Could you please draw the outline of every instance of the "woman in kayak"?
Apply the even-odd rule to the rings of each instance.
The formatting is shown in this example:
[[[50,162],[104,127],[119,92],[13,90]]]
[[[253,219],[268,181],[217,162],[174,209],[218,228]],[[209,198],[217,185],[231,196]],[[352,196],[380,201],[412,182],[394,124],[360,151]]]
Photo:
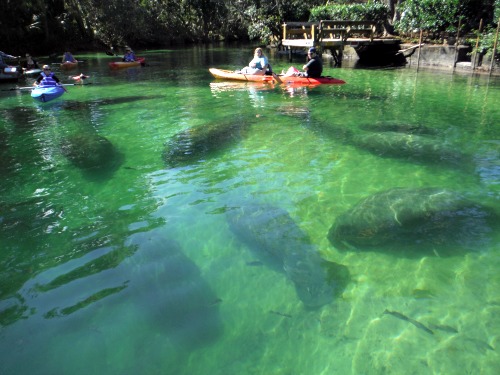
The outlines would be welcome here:
[[[264,75],[269,67],[268,59],[264,54],[262,48],[256,48],[254,54],[254,58],[250,61],[249,65],[241,70],[240,73],[247,74],[260,75]]]
[[[60,81],[51,70],[50,66],[48,65],[43,65],[43,70],[33,85],[36,86],[40,85],[40,86],[44,87],[51,86],[56,86],[58,85]]]
[[[134,53],[131,49],[130,47],[126,47],[126,52],[123,58],[123,61],[126,62],[132,62],[136,60],[136,57]]]

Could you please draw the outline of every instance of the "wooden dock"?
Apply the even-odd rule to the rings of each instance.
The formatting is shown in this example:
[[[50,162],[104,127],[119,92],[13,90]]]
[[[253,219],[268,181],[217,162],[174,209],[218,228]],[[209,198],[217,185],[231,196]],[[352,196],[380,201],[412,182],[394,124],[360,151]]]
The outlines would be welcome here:
[[[335,61],[336,65],[341,65],[343,54],[343,50],[345,46],[350,46],[354,48],[360,58],[373,55],[377,50],[383,54],[394,51],[394,56],[400,48],[401,39],[382,37],[382,26],[373,21],[346,21],[322,20],[318,22],[287,22],[282,25],[283,31],[282,45],[288,49],[289,57],[291,59],[293,50],[314,47],[318,48],[322,51],[329,49]]]

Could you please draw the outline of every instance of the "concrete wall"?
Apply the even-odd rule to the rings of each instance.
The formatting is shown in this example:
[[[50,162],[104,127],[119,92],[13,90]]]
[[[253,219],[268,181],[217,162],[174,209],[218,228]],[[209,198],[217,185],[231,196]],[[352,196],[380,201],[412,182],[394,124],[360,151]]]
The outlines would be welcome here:
[[[417,48],[411,56],[407,57],[407,61],[408,65],[417,65],[417,61],[420,66],[426,66],[453,67],[455,62],[470,62],[471,58],[470,53],[472,49],[470,46],[460,45],[458,47],[447,45],[424,45],[420,50],[420,61],[419,58],[419,51]],[[402,50],[403,49],[411,47],[411,45],[401,45]]]

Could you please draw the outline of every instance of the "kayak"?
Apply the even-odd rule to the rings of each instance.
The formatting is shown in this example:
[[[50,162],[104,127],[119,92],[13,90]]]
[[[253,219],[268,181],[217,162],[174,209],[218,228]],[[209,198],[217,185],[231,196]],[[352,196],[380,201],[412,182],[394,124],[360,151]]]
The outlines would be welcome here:
[[[209,71],[216,79],[223,79],[245,81],[262,82],[275,83],[273,82],[297,85],[307,85],[330,84],[345,84],[345,81],[332,77],[321,77],[315,78],[295,76],[276,75],[277,79],[270,75],[252,75],[235,72],[232,71],[214,68],[210,68]]]
[[[41,86],[37,86],[32,90],[31,95],[32,98],[40,102],[47,102],[55,99],[59,97],[64,94],[65,90],[62,86],[47,86],[45,87]]]
[[[75,68],[78,66],[78,61],[73,62],[69,61],[65,61],[67,62],[61,63],[61,69],[65,69],[67,70]]]
[[[274,79],[272,75],[259,75],[247,74],[226,70],[214,68],[210,68],[209,71],[214,77],[218,79],[237,80],[241,81],[260,82],[266,82],[273,83]]]
[[[111,69],[119,69],[139,66],[144,65],[145,59],[144,57],[138,57],[135,61],[131,62],[126,62],[122,61],[116,62],[111,62],[108,64]]]
[[[22,71],[19,67],[9,66],[2,69],[0,69],[0,82],[13,82],[17,81],[20,77],[22,73]]]

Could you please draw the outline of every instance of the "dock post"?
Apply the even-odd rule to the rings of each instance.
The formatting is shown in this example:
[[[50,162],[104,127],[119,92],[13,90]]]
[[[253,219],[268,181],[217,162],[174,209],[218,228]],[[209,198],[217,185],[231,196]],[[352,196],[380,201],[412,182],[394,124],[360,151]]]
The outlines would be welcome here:
[[[494,43],[493,49],[490,66],[489,73],[489,75],[491,75],[493,70],[493,67],[495,59],[496,49],[497,51],[498,36],[500,28],[500,19],[499,17],[497,24],[497,28]]]

